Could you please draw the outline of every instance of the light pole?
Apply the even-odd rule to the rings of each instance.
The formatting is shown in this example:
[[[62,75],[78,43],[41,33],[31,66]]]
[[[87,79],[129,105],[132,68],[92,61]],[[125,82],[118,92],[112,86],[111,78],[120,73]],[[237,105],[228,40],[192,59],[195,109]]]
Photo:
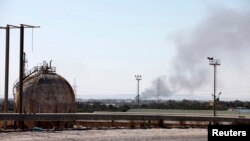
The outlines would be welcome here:
[[[137,100],[138,106],[140,102],[139,97],[140,97],[139,92],[139,82],[141,79],[141,75],[135,75],[136,81],[137,79],[138,84],[137,87],[138,85],[137,90],[137,98],[136,96]]]
[[[216,116],[216,108],[217,104],[216,106],[217,101],[216,94],[216,68],[219,64],[220,66],[220,60],[219,59],[215,59],[212,57],[207,57],[208,61],[209,59],[209,64],[213,66],[214,66],[214,92],[212,96],[213,96],[213,101],[214,99],[213,106],[214,116]]]

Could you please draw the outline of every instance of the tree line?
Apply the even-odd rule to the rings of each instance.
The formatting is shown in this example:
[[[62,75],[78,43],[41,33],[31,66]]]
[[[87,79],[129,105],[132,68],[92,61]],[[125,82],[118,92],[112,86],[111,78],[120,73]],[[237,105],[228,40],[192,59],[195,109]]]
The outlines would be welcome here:
[[[174,100],[167,100],[159,102],[147,100],[141,101],[139,105],[138,105],[136,101],[125,102],[127,101],[125,100],[119,100],[119,102],[116,101],[118,100],[98,100],[80,101],[76,102],[76,112],[91,112],[100,111],[121,112],[125,112],[129,110],[130,109],[170,109],[191,110],[212,110],[213,108],[213,103],[208,101],[187,100],[185,99],[180,101]],[[224,110],[241,108],[242,109],[250,109],[250,102],[248,101],[242,101],[236,100],[234,101],[219,101],[217,104],[217,110]],[[14,101],[10,99],[8,106],[8,111],[13,113],[14,109]],[[1,101],[0,104],[0,111],[3,111],[3,101]]]
[[[130,109],[171,109],[192,110],[212,110],[213,108],[213,103],[208,101],[187,100],[183,99],[185,100],[179,101],[173,100],[163,101],[158,103],[154,101],[141,101],[141,105],[140,103],[139,105],[134,101],[127,103],[123,102],[114,104],[106,103],[102,101],[93,101],[81,102],[77,102],[76,107],[77,105],[77,112],[85,112],[104,111],[121,112],[125,112],[129,110]],[[224,110],[242,108],[246,109],[250,109],[250,102],[246,101],[242,101],[236,100],[234,101],[221,101],[217,103],[217,110]]]

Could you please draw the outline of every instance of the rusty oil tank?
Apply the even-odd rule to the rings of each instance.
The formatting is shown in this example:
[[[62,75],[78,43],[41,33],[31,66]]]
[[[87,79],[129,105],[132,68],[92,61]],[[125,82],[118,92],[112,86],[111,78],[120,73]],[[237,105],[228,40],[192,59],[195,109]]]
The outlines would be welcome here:
[[[22,111],[24,114],[47,113],[74,113],[76,109],[75,102],[75,97],[74,92],[71,86],[66,79],[56,73],[55,67],[47,66],[49,65],[44,61],[43,65],[35,67],[29,71],[23,76],[25,76],[23,80]],[[54,122],[50,121],[46,122],[45,121],[41,122],[37,121],[25,121],[24,124],[27,128],[39,127],[48,128],[54,128],[52,127],[61,128],[71,126],[72,122]],[[19,113],[19,109],[20,109],[19,105],[20,99],[18,87],[19,87],[17,82],[14,86],[15,92],[15,112]]]

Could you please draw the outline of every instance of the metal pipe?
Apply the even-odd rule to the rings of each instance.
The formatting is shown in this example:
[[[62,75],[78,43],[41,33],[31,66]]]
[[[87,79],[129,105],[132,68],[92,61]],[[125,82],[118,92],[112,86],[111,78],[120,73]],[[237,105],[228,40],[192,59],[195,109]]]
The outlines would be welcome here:
[[[8,96],[9,80],[9,47],[10,31],[10,27],[8,24],[6,27],[6,51],[5,58],[6,56],[5,61],[5,87],[4,91],[5,95],[4,100],[4,113],[8,113]],[[5,121],[4,125],[4,129],[7,129],[7,121]]]
[[[52,60],[50,60],[50,68],[52,68]]]
[[[26,53],[24,51],[23,56],[23,77],[25,77],[25,73],[26,67],[25,69],[26,61]]]
[[[40,26],[26,25],[28,24],[22,24],[21,25],[26,27],[24,28],[40,28]]]

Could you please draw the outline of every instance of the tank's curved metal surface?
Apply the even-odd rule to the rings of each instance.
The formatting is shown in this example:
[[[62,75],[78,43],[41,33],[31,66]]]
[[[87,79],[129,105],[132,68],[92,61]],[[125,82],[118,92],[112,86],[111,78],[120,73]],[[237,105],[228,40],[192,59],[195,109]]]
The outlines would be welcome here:
[[[75,97],[74,92],[70,84],[61,76],[55,73],[55,71],[52,71],[51,66],[45,65],[46,66],[38,67],[37,72],[30,75],[23,80],[23,84],[22,105],[22,112],[27,114],[32,113],[74,113],[76,108],[75,105]],[[19,105],[20,99],[18,85],[16,85],[15,104],[15,112],[19,113],[20,109]],[[26,126],[30,125],[31,126],[38,126],[37,124],[33,125],[30,123],[26,123]],[[41,126],[54,126],[50,124],[51,125],[45,124],[47,125],[38,125]]]

